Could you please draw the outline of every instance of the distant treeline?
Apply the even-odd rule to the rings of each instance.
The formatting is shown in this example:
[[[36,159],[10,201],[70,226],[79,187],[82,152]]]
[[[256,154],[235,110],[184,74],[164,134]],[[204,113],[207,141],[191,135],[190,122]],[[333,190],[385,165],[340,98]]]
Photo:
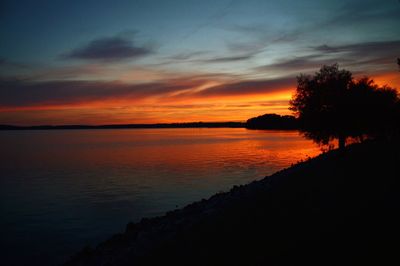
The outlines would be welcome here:
[[[245,127],[245,123],[239,122],[190,122],[188,123],[170,123],[148,124],[126,124],[104,125],[51,125],[29,126],[22,126],[4,125],[0,125],[0,130],[61,130],[84,129],[135,129],[158,128],[241,128]]]
[[[260,116],[247,120],[246,124],[246,128],[251,129],[283,129],[287,130],[292,129],[298,129],[299,127],[299,123],[297,119],[293,116],[289,115],[285,115],[283,116],[276,114],[265,114]]]
[[[297,120],[294,116],[286,115],[282,116],[277,114],[265,114],[260,116],[249,119],[245,122],[199,122],[177,123],[140,124],[122,124],[100,125],[51,125],[29,126],[0,125],[0,130],[62,130],[107,129],[140,129],[163,128],[237,128],[260,129],[278,129],[287,130],[298,129],[299,125]]]

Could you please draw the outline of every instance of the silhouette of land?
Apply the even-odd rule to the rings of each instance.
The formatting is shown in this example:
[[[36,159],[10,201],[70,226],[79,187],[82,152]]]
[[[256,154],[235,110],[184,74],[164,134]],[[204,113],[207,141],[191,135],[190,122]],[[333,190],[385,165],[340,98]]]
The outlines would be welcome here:
[[[293,116],[287,115],[283,116],[276,114],[264,114],[264,115],[249,119],[246,123],[246,128],[251,129],[290,129],[290,130],[299,128],[299,121]]]
[[[0,125],[0,130],[63,130],[86,129],[129,129],[174,128],[237,128],[260,129],[279,129],[283,130],[288,129],[296,129],[298,125],[295,116],[281,116],[277,114],[266,114],[252,119],[250,119],[246,122],[198,122],[176,123],[139,124],[121,124],[99,125],[50,125],[28,126]]]
[[[142,220],[137,223],[129,223],[125,232],[114,236],[95,248],[86,248],[72,258],[66,265],[304,265],[358,265],[373,264],[377,265],[398,264],[400,260],[398,256],[400,230],[398,213],[400,209],[400,145],[398,141],[375,140],[347,146],[342,152],[334,150],[288,168],[247,185],[235,187],[228,192],[215,195],[209,199],[191,204],[182,209],[169,212],[165,216]]]
[[[85,129],[135,129],[158,128],[236,128],[245,127],[245,123],[239,122],[189,122],[187,123],[168,123],[146,124],[121,124],[99,125],[51,125],[29,126],[0,125],[0,130],[62,130]]]

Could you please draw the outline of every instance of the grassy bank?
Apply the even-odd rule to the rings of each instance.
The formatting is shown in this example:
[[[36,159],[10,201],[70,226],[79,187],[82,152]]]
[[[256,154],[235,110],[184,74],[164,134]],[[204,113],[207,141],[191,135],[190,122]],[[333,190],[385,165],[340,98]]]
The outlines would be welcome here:
[[[229,192],[215,195],[209,199],[194,203],[182,209],[168,213],[162,217],[150,219],[143,219],[140,223],[128,224],[126,232],[115,236],[94,249],[87,248],[72,258],[66,265],[297,265],[301,264],[324,265],[398,264],[400,220],[397,216],[400,209],[400,155],[398,142],[369,141],[365,143],[351,145],[342,153],[332,151],[274,174],[263,179],[244,186],[235,187]]]

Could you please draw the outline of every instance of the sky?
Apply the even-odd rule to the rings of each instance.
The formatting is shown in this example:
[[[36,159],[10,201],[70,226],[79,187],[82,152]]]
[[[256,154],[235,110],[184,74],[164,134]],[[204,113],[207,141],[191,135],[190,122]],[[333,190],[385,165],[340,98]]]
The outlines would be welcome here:
[[[338,63],[340,67],[352,71],[355,77],[370,76],[379,84],[400,88],[400,74],[396,61],[400,54],[400,0],[344,0],[340,1],[322,0],[144,0],[119,1],[85,0],[15,1],[1,0],[0,8],[0,124],[26,125],[156,123],[200,121],[244,121],[251,117],[267,113],[290,114],[288,103],[296,87],[296,77],[301,73],[312,74],[325,64]]]

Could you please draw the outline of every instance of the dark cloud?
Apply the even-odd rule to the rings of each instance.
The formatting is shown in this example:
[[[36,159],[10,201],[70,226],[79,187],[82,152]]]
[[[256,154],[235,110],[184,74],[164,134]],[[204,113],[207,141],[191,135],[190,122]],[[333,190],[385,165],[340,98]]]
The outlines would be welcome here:
[[[331,46],[329,46],[325,44],[321,45],[318,46],[314,47],[313,47],[316,51],[324,53],[335,53],[339,51],[335,48]]]
[[[325,45],[314,47],[315,51],[323,55],[328,55],[334,58],[336,62],[344,62],[346,66],[352,67],[357,71],[361,70],[373,73],[379,71],[382,67],[390,69],[392,64],[394,69],[396,59],[400,53],[400,40],[391,40],[393,41],[372,42],[358,43],[352,44],[331,46]]]
[[[48,105],[57,105],[82,103],[86,103],[95,101],[116,100],[122,100],[126,99],[135,100],[153,96],[161,96],[170,93],[183,91],[192,87],[201,85],[205,81],[193,81],[189,82],[181,81],[174,81],[145,84],[129,84],[118,82],[86,81],[56,81],[38,82],[18,80],[6,80],[4,79],[0,81],[0,108],[22,107]]]
[[[255,70],[260,71],[285,71],[288,73],[296,73],[313,71],[318,69],[323,65],[327,65],[337,63],[344,67],[350,67],[356,73],[360,70],[368,71],[369,70],[376,72],[380,66],[394,64],[397,57],[400,53],[400,40],[393,40],[395,41],[377,42],[370,42],[331,46],[324,44],[310,48],[312,53],[308,55],[279,60],[271,64],[256,67]]]
[[[226,63],[240,61],[247,60],[253,57],[253,55],[252,54],[249,54],[245,55],[229,56],[221,57],[217,57],[208,59],[200,60],[201,62],[206,63]]]
[[[344,45],[330,46],[326,45],[326,44],[314,47],[316,51],[324,53],[348,53],[352,56],[357,56],[361,58],[364,57],[373,57],[371,56],[377,57],[394,56],[400,53],[400,40],[394,40],[390,41],[374,42],[370,42],[351,44]]]
[[[295,86],[295,82],[296,82],[294,77],[284,77],[284,78],[264,80],[252,80],[242,81],[234,83],[229,83],[221,85],[211,87],[201,91],[195,93],[194,95],[203,96],[221,96],[226,95],[230,96],[239,95],[248,95],[266,93],[281,91],[282,89],[286,89],[291,86]]]
[[[66,58],[77,59],[92,60],[115,61],[123,60],[141,57],[152,53],[152,50],[148,47],[143,47],[137,46],[134,42],[129,39],[119,36],[115,37],[111,37],[96,39],[84,46],[73,50],[69,53],[63,56]]]

